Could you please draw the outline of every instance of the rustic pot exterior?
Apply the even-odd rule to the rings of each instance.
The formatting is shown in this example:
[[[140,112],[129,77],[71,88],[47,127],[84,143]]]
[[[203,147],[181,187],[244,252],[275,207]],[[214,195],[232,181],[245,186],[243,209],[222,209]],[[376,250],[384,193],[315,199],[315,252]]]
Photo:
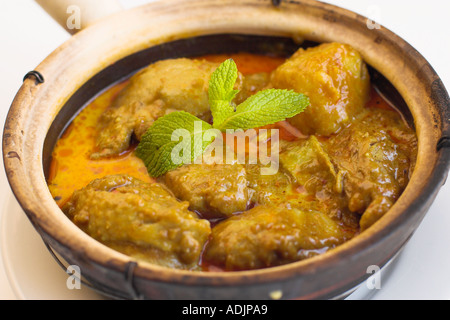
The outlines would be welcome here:
[[[5,125],[3,140],[3,153],[6,172],[14,194],[30,220],[45,242],[69,264],[81,266],[82,275],[100,291],[115,298],[180,299],[269,299],[274,297],[288,299],[327,299],[339,296],[363,282],[368,277],[367,268],[373,265],[382,267],[396,255],[406,243],[422,220],[447,176],[450,162],[450,104],[448,94],[437,74],[423,57],[406,42],[386,29],[368,29],[366,18],[346,10],[312,0],[286,1],[276,8],[271,1],[259,0],[171,0],[150,4],[109,17],[83,30],[55,51],[35,69],[43,76],[43,84],[34,75],[25,80],[13,103]],[[53,142],[75,112],[74,107],[95,95],[100,87],[104,87],[139,69],[145,60],[157,59],[162,53],[164,57],[181,56],[189,47],[189,39],[212,38],[220,48],[220,37],[238,39],[239,35],[253,39],[263,36],[320,42],[336,41],[350,44],[361,52],[366,62],[388,80],[397,90],[409,108],[419,140],[417,165],[407,189],[391,210],[379,222],[356,238],[324,255],[304,261],[265,270],[225,273],[198,273],[167,269],[137,261],[106,247],[83,233],[59,209],[48,190],[45,173]],[[215,48],[211,45],[207,48],[192,40],[197,49],[191,52],[199,55]]]

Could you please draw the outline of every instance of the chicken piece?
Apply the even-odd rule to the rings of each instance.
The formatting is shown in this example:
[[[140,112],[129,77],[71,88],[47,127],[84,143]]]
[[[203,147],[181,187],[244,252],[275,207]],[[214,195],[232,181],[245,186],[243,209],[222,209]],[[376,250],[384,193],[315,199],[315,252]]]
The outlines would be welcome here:
[[[243,165],[236,164],[194,164],[187,165],[167,173],[164,177],[164,183],[170,188],[177,198],[190,203],[190,209],[201,213],[203,217],[210,218],[221,218],[228,217],[247,210],[250,202],[250,197],[246,175],[246,171]]]
[[[202,250],[211,232],[209,221],[199,219],[196,214],[189,211],[187,202],[180,202],[162,185],[157,183],[149,184],[128,176],[119,175],[107,177],[93,181],[86,187],[74,193],[71,199],[65,206],[63,210],[72,221],[90,236],[97,240],[126,254],[140,253],[135,257],[144,259],[152,263],[168,267],[193,270],[197,268]]]
[[[337,132],[348,124],[362,111],[370,96],[370,77],[366,66],[360,54],[349,45],[334,43],[330,43],[307,49],[301,49],[273,72],[271,80],[271,85],[276,88],[293,90],[306,95],[310,98],[311,104],[304,112],[288,121],[304,133],[309,135],[313,134],[327,136]]]
[[[240,215],[228,219],[220,223],[213,228],[211,238],[206,248],[204,257],[207,262],[224,268],[228,270],[250,270],[271,267],[285,264],[309,258],[327,251],[354,237],[354,231],[342,227],[336,222],[321,212],[305,210],[288,206],[276,205],[278,206],[258,206]]]
[[[280,155],[280,162],[282,170],[289,174],[296,189],[296,194],[302,194],[303,198],[297,196],[297,203],[303,208],[306,206],[312,210],[317,210],[325,213],[330,217],[352,228],[357,228],[359,225],[359,216],[349,211],[348,206],[348,201],[343,191],[342,180],[343,173],[337,170],[333,164],[323,145],[314,135],[307,139],[286,143]],[[291,202],[291,206],[297,206]]]
[[[91,155],[92,160],[117,155],[128,150],[133,133],[139,141],[156,119],[174,111],[186,111],[208,122],[212,119],[208,101],[208,92],[210,77],[220,64],[205,61],[182,58],[156,62],[143,70],[131,78],[130,82],[117,98],[112,106],[101,116],[97,140],[97,151]],[[237,82],[237,88],[242,84],[242,75]]]
[[[415,133],[404,123],[402,118],[394,111],[375,109],[362,115],[360,119],[334,137],[330,138],[327,143],[328,152],[333,162],[343,174],[343,189],[348,198],[350,211],[362,214],[361,223],[361,229],[365,230],[383,216],[400,196],[407,185],[415,163],[417,146],[417,139]]]

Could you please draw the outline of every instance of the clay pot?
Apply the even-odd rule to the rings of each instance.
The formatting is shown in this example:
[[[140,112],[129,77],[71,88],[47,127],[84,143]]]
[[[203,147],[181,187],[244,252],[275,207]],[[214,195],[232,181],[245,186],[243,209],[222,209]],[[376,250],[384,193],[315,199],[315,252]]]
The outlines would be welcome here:
[[[401,250],[421,222],[447,176],[450,162],[450,109],[449,96],[440,79],[426,60],[406,42],[385,28],[369,29],[367,19],[357,14],[334,6],[311,0],[287,1],[276,7],[271,1],[255,0],[166,0],[127,11],[119,12],[90,25],[67,41],[36,68],[37,73],[25,80],[13,103],[6,122],[3,139],[4,163],[11,188],[24,211],[45,242],[69,264],[80,266],[83,276],[99,291],[114,298],[181,299],[329,299],[344,295],[368,278],[367,267],[374,265],[383,267]],[[105,246],[86,235],[67,218],[56,204],[48,189],[46,179],[53,147],[58,137],[79,109],[100,91],[155,61],[167,58],[239,51],[260,53],[269,52],[288,55],[300,46],[332,41],[347,43],[359,50],[370,67],[374,81],[403,111],[415,127],[419,139],[417,164],[408,187],[393,208],[378,222],[359,236],[330,252],[308,260],[263,270],[226,273],[198,273],[167,269],[134,260]]]

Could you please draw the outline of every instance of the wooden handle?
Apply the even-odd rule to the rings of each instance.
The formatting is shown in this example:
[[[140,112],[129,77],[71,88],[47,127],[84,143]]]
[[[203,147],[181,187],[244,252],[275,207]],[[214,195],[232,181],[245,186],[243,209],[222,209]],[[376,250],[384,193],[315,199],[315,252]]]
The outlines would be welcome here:
[[[122,10],[122,6],[117,0],[42,0],[35,0],[43,9],[65,29],[70,33],[73,34],[90,25],[102,18]]]

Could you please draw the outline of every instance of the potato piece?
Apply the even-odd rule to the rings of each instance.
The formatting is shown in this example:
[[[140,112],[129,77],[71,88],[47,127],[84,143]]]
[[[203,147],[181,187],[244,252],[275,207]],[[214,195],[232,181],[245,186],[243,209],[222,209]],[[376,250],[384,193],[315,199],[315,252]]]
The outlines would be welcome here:
[[[224,164],[215,164],[211,165],[202,164],[187,165],[167,173],[164,178],[166,184],[179,199],[190,202],[190,209],[201,213],[204,217],[211,218],[221,218],[228,217],[247,210],[250,202],[250,196],[246,176],[246,172],[244,166],[236,164],[232,165]]]
[[[335,43],[328,43],[312,48],[299,50],[273,73],[271,83],[274,88],[291,89],[304,94],[310,98],[311,104],[303,113],[289,120],[290,123],[306,134],[329,135],[337,132],[351,122],[357,114],[361,112],[369,98],[370,90],[370,78],[367,68],[358,52],[348,45]]]
[[[243,79],[241,89],[234,101],[237,105],[243,103],[247,99],[258,92],[267,88],[269,84],[270,80],[270,73],[255,73],[257,74],[246,75]]]
[[[158,118],[175,111],[186,111],[206,121],[211,121],[208,92],[210,77],[220,64],[205,61],[181,58],[156,62],[143,70],[131,78],[130,82],[114,102],[113,106],[104,113],[100,120],[97,142],[98,152],[92,153],[91,158],[96,159],[117,155],[128,150],[133,133],[139,141],[153,123]],[[237,88],[242,84],[242,76],[239,77]]]
[[[311,136],[308,140],[290,143],[280,155],[280,163],[283,169],[290,173],[296,183],[304,188],[306,192],[315,195],[319,192],[335,193],[336,190],[337,174],[333,165],[328,155],[324,150],[318,140],[315,136]]]
[[[180,202],[161,184],[149,184],[128,176],[118,175],[103,178],[94,181],[86,187],[74,193],[72,198],[66,205],[63,210],[72,221],[84,231],[95,239],[126,254],[140,253],[135,255],[152,263],[174,268],[187,269],[196,269],[204,246],[211,232],[209,221],[199,219],[196,215],[188,210],[189,203]]]
[[[343,228],[337,223],[321,212],[304,210],[287,206],[276,205],[278,206],[258,206],[241,215],[230,218],[220,223],[213,228],[211,239],[206,248],[205,257],[207,262],[223,267],[227,270],[247,270],[271,267],[301,260],[320,254],[343,243],[353,237],[354,233],[347,228]]]

